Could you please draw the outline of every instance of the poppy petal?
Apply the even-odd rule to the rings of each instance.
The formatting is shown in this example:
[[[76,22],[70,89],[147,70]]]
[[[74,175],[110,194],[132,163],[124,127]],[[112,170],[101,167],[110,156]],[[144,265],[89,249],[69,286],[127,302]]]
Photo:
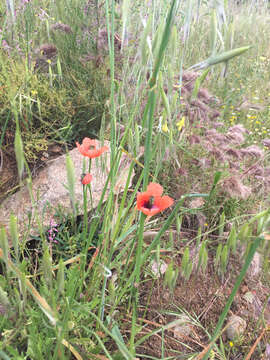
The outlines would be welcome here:
[[[165,196],[161,197],[156,197],[154,203],[160,210],[161,211],[162,211],[171,206],[174,202],[174,200],[168,196]]]
[[[97,144],[96,140],[93,140],[89,138],[84,138],[81,145],[77,142],[76,141],[76,145],[80,153],[84,156],[91,158],[95,158],[99,156],[104,152],[109,150],[110,149],[106,146],[101,147],[100,149],[96,149]]]
[[[155,207],[151,208],[152,209],[142,207],[140,210],[142,212],[146,215],[149,216],[151,216],[155,215],[160,212],[160,209]]]
[[[90,148],[90,146],[94,147],[95,149],[97,145],[96,140],[92,139],[85,137],[87,138],[84,138],[82,142],[82,146],[84,146],[88,148]]]
[[[83,185],[85,185],[89,184],[92,180],[93,177],[92,176],[89,172],[88,174],[87,174],[83,177],[82,181],[81,181]]]
[[[160,184],[156,183],[150,183],[147,187],[147,193],[151,195],[149,196],[161,196],[163,192],[163,188]]]

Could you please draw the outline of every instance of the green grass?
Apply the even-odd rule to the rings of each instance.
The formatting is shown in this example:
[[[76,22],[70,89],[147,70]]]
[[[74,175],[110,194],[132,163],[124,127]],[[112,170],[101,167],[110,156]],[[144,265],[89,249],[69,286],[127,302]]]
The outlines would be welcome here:
[[[212,7],[208,4],[173,1],[123,1],[123,7],[113,1],[74,1],[16,3],[16,18],[12,19],[4,1],[0,2],[1,23],[0,76],[1,132],[0,145],[4,155],[9,154],[17,163],[20,186],[25,174],[31,185],[31,167],[37,164],[41,153],[56,142],[69,146],[87,137],[111,140],[111,168],[98,207],[87,214],[86,202],[91,201],[87,191],[91,186],[84,187],[84,214],[78,214],[74,196],[74,184],[77,178],[70,157],[66,161],[68,186],[72,207],[71,215],[52,207],[54,219],[53,241],[39,219],[39,235],[26,242],[19,239],[15,216],[11,216],[9,229],[0,231],[0,309],[3,314],[0,323],[0,357],[4,359],[121,359],[150,358],[175,359],[185,354],[187,359],[205,359],[214,354],[220,359],[229,359],[237,350],[221,337],[225,320],[256,250],[264,254],[264,286],[269,286],[269,241],[267,237],[269,218],[267,182],[258,187],[258,179],[245,171],[253,166],[269,167],[267,148],[262,156],[248,154],[232,162],[239,163],[239,169],[232,170],[231,158],[220,160],[211,153],[214,145],[205,136],[215,121],[223,123],[217,132],[224,135],[234,124],[243,124],[248,130],[242,142],[228,145],[234,151],[243,151],[248,145],[259,144],[270,133],[269,110],[269,18],[267,3],[257,9],[248,2],[242,5]],[[218,316],[201,323],[192,308],[188,315],[192,324],[200,329],[200,346],[185,339],[179,340],[172,356],[169,331],[178,324],[178,316],[186,312],[177,302],[176,290],[180,281],[192,284],[201,276],[216,275],[222,284],[229,270],[232,276],[231,293],[220,307]],[[150,182],[161,183],[166,193],[175,199],[174,207],[149,219],[136,209],[136,194],[145,191]],[[177,317],[166,317],[169,323],[159,325],[155,318],[148,320],[156,287],[146,287],[153,280],[163,294],[169,292],[171,302],[158,311],[158,315],[165,311]],[[136,175],[131,186],[126,182],[124,192],[116,197],[113,191],[124,150],[133,159],[129,171],[129,180],[135,168]],[[201,68],[196,90],[188,89],[189,83],[180,84],[188,69],[195,69]],[[232,175],[240,179],[239,195],[226,190],[226,183]],[[200,108],[197,101],[202,99],[199,90],[205,86],[216,101],[204,101],[205,109]],[[56,57],[48,57],[38,49],[48,42],[58,48]],[[169,265],[163,277],[157,279],[151,268],[152,263]],[[239,353],[247,355],[253,343],[247,336],[239,346]],[[51,29],[55,22],[71,26],[71,32]],[[149,349],[149,338],[161,341],[153,355]],[[209,120],[213,107],[220,112],[218,120]],[[238,260],[241,245],[245,249],[244,266]],[[121,49],[119,41],[122,35],[129,40]],[[35,70],[36,59],[43,61],[43,68]],[[200,139],[200,143],[191,144],[192,135]],[[198,264],[194,260],[194,245],[198,255]],[[108,188],[108,198],[103,204],[103,198]],[[245,197],[248,186],[252,194]],[[146,232],[152,232],[150,243]],[[138,158],[143,146],[143,158]],[[15,141],[14,154],[10,149]],[[146,305],[143,299],[148,290]],[[9,248],[8,236],[13,244]],[[149,320],[153,328],[147,328]]]

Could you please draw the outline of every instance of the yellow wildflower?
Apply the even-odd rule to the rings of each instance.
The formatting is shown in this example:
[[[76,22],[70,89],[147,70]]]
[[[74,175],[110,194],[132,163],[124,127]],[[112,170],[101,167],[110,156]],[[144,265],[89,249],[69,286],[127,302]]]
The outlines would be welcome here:
[[[162,126],[162,131],[165,132],[165,133],[169,131],[167,123],[167,121],[165,121]]]
[[[179,132],[180,131],[182,130],[182,129],[185,125],[185,116],[183,116],[180,121],[179,120],[176,124]]]

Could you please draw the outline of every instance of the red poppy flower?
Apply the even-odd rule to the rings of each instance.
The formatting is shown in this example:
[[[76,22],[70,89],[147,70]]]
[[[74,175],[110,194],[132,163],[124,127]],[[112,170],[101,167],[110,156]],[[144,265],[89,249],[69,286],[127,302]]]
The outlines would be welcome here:
[[[137,198],[137,209],[141,211],[146,215],[148,216],[152,216],[164,210],[169,207],[173,204],[174,200],[168,196],[162,196],[163,191],[163,187],[160,185],[156,183],[150,183],[147,188],[147,191],[142,193],[138,193]]]
[[[89,184],[92,180],[93,177],[92,176],[90,173],[86,173],[88,174],[84,174],[81,181],[82,184],[85,185]]]
[[[82,155],[90,158],[94,158],[98,157],[104,152],[108,150],[108,147],[106,146],[100,147],[102,148],[97,149],[97,144],[96,140],[92,140],[92,139],[85,137],[87,138],[84,138],[81,145],[77,142],[76,141],[76,145],[79,151]]]

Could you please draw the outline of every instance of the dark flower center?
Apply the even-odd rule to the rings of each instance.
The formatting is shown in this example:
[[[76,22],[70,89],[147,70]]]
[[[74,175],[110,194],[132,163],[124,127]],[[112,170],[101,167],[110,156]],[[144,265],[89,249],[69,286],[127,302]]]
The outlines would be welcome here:
[[[148,201],[147,200],[144,204],[144,207],[148,209],[152,209],[154,204],[154,198],[155,197],[151,196]]]

